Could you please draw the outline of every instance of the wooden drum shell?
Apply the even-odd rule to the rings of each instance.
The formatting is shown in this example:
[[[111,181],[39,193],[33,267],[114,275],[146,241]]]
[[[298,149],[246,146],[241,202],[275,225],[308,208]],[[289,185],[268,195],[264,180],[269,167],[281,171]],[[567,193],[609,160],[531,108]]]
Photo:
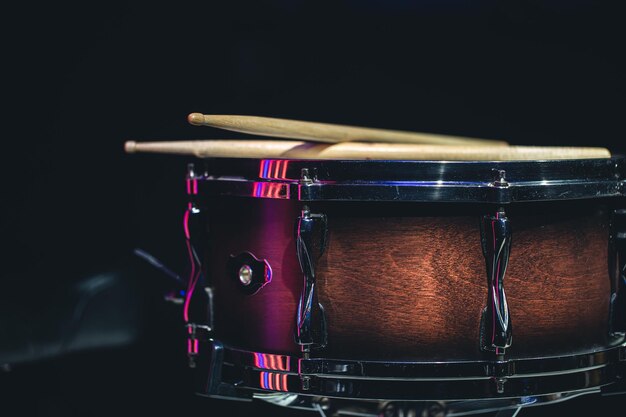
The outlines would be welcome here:
[[[480,336],[481,316],[487,302],[487,271],[481,247],[479,220],[481,215],[496,212],[496,205],[461,203],[317,202],[307,204],[313,212],[328,215],[328,245],[316,267],[319,302],[325,307],[329,343],[325,348],[311,351],[314,357],[381,360],[477,360],[494,356],[481,350]],[[511,250],[505,285],[513,331],[513,344],[507,351],[507,358],[541,357],[589,351],[608,344],[609,297],[611,292],[608,268],[609,221],[607,200],[595,199],[563,202],[529,202],[509,204],[505,208],[513,230]],[[207,275],[214,289],[215,337],[232,346],[254,351],[299,355],[300,349],[294,340],[297,305],[304,283],[296,253],[294,225],[305,203],[294,200],[223,197],[210,198],[208,226],[212,242],[206,257]],[[229,257],[247,251],[270,263],[273,279],[254,295],[245,294],[227,266]]]

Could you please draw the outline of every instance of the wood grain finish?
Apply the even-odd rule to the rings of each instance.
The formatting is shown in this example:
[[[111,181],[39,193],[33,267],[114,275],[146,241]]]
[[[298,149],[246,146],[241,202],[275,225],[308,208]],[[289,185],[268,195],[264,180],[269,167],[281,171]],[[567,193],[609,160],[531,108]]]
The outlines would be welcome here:
[[[391,357],[406,358],[418,356],[427,357],[435,354],[442,357],[460,356],[471,357],[478,355],[478,342],[480,314],[486,303],[486,278],[476,219],[467,217],[406,217],[331,219],[330,228],[332,230],[327,255],[320,264],[320,300],[328,312],[329,340],[337,341],[327,348],[336,356],[347,357],[358,351],[359,356]]]
[[[200,158],[281,158],[331,160],[335,159],[354,160],[454,160],[469,161],[474,160],[491,161],[589,159],[610,157],[610,153],[606,148],[596,147],[516,146],[498,146],[494,147],[459,145],[436,145],[418,144],[345,142],[333,144],[280,140],[228,140],[215,139],[211,140],[144,142],[127,141],[124,149],[128,153],[153,153],[191,155]]]
[[[487,300],[487,279],[485,263],[480,244],[479,215],[494,207],[459,204],[455,205],[372,203],[324,203],[310,206],[312,211],[327,213],[329,220],[329,245],[318,265],[319,300],[325,307],[328,323],[328,347],[316,354],[329,357],[407,360],[463,360],[490,357],[480,350],[479,337],[481,314]],[[570,202],[555,204],[526,203],[506,208],[513,230],[511,254],[505,285],[513,327],[513,345],[507,352],[507,357],[532,357],[588,350],[606,343],[609,291],[607,260],[608,233],[606,216],[597,203]],[[297,302],[303,280],[295,254],[294,223],[302,203],[280,200],[222,198],[214,204],[211,227],[216,244],[208,262],[215,282],[216,312],[216,330],[221,340],[244,348],[275,353],[296,353],[300,350],[293,340]],[[241,293],[234,278],[226,276],[227,257],[247,250],[269,261],[274,272],[272,282],[255,295],[248,296]]]
[[[506,281],[506,285],[514,333],[512,354],[521,353],[537,354],[570,351],[605,343],[609,307],[610,283],[608,272],[608,231],[606,217],[590,213],[585,217],[555,214],[514,219],[513,244]]]
[[[190,113],[187,118],[190,124],[207,126],[256,135],[294,139],[302,139],[317,142],[333,143],[355,141],[394,143],[432,144],[437,145],[482,146],[504,146],[508,144],[503,141],[414,132],[332,124],[275,118],[239,115],[213,115],[197,113]]]

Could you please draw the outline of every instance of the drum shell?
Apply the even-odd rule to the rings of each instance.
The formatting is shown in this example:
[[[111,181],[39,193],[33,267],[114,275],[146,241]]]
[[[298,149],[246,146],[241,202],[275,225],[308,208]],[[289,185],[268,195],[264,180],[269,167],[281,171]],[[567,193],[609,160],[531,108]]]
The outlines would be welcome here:
[[[475,360],[487,357],[480,344],[481,316],[487,302],[487,272],[481,245],[479,222],[481,215],[495,212],[498,207],[488,204],[445,203],[317,202],[309,205],[312,212],[328,215],[328,244],[316,267],[318,295],[327,319],[328,346],[312,352],[314,356],[378,360]],[[608,272],[608,201],[599,199],[562,202],[531,202],[511,204],[505,207],[513,232],[510,260],[504,283],[513,327],[513,344],[507,351],[507,357],[518,358],[568,354],[588,351],[607,345],[610,287]],[[295,354],[301,350],[294,340],[295,318],[303,281],[295,246],[295,223],[305,203],[292,200],[227,197],[212,197],[208,203],[211,243],[206,258],[206,272],[214,291],[215,337],[230,345],[254,351]],[[273,280],[254,295],[245,294],[227,266],[230,257],[247,251],[270,263]]]

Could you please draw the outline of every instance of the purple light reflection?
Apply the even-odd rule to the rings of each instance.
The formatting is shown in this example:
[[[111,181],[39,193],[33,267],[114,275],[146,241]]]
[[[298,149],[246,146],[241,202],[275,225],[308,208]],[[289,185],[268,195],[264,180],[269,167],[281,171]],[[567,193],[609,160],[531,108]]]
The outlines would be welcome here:
[[[261,372],[259,376],[259,381],[261,389],[280,391],[286,392],[288,389],[287,374],[283,374],[268,372]]]
[[[256,368],[263,369],[275,370],[284,371],[290,371],[289,357],[282,355],[269,354],[263,353],[257,353],[253,353],[254,357],[254,364]]]
[[[288,199],[290,195],[290,191],[289,184],[268,182],[255,182],[252,194],[254,197],[271,198],[283,198]]]
[[[286,178],[289,162],[289,160],[279,160],[265,159],[260,162],[259,173],[259,179],[288,179]]]
[[[190,238],[191,240],[189,225],[190,214],[194,211],[194,205],[190,202],[187,209],[184,214],[183,222],[185,237],[185,241],[188,253],[191,269],[188,281],[188,286],[184,303],[183,314],[185,322],[189,322],[189,317],[188,313],[190,301],[197,282],[201,273],[200,265],[197,265],[195,253]],[[197,183],[196,185],[196,192],[197,190]]]

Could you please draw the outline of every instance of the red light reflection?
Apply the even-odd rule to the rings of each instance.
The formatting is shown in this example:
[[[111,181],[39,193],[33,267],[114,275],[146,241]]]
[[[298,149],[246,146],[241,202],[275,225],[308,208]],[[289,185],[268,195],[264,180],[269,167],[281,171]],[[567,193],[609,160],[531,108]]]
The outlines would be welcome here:
[[[259,376],[261,388],[269,390],[282,391],[288,391],[287,374],[283,374],[268,372],[261,372]]]
[[[287,171],[290,160],[277,160],[265,159],[260,162],[259,173],[259,179],[286,179]]]
[[[256,368],[265,369],[285,371],[290,371],[290,366],[288,356],[262,353],[254,353],[254,364]]]

